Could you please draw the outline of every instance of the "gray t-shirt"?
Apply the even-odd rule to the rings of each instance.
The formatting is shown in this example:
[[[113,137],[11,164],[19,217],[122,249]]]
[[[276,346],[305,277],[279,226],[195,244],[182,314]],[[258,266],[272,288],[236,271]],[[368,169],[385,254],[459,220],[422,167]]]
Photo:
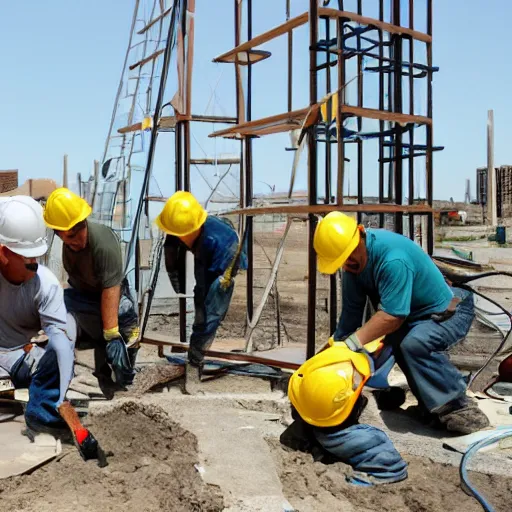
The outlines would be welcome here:
[[[61,400],[63,400],[73,374],[74,352],[74,344],[66,334],[67,322],[67,313],[64,302],[62,288],[53,273],[46,267],[39,265],[36,275],[28,281],[19,285],[15,285],[6,280],[0,273],[0,350],[16,350],[29,343],[32,337],[37,336],[40,329],[44,330],[49,339],[48,348],[55,350],[59,364]]]

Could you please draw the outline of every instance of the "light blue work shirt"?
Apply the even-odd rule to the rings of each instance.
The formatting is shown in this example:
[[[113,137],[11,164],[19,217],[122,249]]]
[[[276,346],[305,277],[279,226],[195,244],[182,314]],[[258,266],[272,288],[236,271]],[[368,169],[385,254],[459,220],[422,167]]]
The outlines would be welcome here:
[[[425,318],[434,313],[440,313],[446,310],[453,296],[452,292],[441,273],[427,253],[418,245],[405,236],[381,229],[367,229],[366,234],[366,244],[368,260],[364,270],[358,275],[344,271],[342,279],[342,311],[339,324],[335,334],[336,339],[349,335],[361,327],[364,309],[368,296],[374,306],[390,315],[413,321]]]

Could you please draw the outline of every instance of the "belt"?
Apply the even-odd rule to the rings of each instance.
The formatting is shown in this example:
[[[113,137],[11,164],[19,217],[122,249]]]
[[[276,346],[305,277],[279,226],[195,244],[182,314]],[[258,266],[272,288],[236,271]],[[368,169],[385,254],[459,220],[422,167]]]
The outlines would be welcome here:
[[[433,313],[430,318],[438,323],[441,323],[447,320],[453,316],[459,303],[463,300],[458,297],[453,297],[450,302],[447,308],[444,312],[438,313]]]

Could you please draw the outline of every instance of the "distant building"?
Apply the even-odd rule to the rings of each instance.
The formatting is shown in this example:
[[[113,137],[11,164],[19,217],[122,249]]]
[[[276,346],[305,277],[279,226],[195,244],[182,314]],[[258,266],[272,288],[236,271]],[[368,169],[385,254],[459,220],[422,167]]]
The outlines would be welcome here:
[[[512,166],[508,165],[504,165],[495,168],[496,176],[496,193],[497,215],[499,219],[512,216]],[[476,170],[476,190],[477,202],[483,206],[487,205],[487,167],[481,167]]]
[[[18,170],[5,170],[0,172],[0,193],[8,192],[17,188],[18,186]]]

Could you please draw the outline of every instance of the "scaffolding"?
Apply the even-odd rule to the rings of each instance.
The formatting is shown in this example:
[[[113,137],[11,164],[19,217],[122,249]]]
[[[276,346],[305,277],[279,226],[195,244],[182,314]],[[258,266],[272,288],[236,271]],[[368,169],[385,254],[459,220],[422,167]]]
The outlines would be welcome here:
[[[228,125],[211,133],[210,137],[231,139],[239,145],[239,156],[224,158],[226,165],[237,165],[239,170],[238,197],[224,199],[238,205],[216,214],[238,216],[240,235],[246,234],[248,259],[246,303],[247,324],[251,333],[261,311],[261,304],[254,310],[254,216],[279,215],[288,219],[283,235],[284,241],[293,217],[306,218],[308,225],[307,358],[315,353],[317,274],[313,239],[318,217],[331,211],[341,211],[356,216],[359,222],[372,222],[417,240],[431,256],[433,251],[433,192],[432,153],[444,148],[433,146],[432,76],[438,69],[432,65],[432,0],[425,0],[424,11],[418,15],[413,0],[357,0],[349,1],[309,0],[309,10],[292,17],[293,0],[285,0],[283,23],[260,34],[253,34],[253,0],[234,0],[234,47],[213,59],[216,63],[234,65],[235,89],[235,116],[201,116],[192,113],[192,71],[194,56],[194,0],[175,0],[167,6],[161,3],[158,16],[146,23],[146,27],[159,27],[158,43],[151,54],[143,54],[137,63],[124,67],[131,71],[151,62],[160,61],[158,95],[151,104],[152,116],[150,141],[145,153],[147,160],[139,198],[133,217],[127,252],[127,267],[134,268],[136,288],[145,302],[142,327],[144,331],[159,268],[162,248],[161,240],[155,245],[152,276],[146,290],[141,290],[139,275],[140,224],[143,214],[148,216],[148,202],[164,200],[149,193],[155,145],[159,131],[173,131],[175,139],[175,190],[191,190],[191,165],[213,165],[219,159],[191,157],[191,126],[192,122],[211,122]],[[255,139],[288,132],[292,135],[292,147],[287,149],[295,152],[288,196],[271,204],[254,202],[253,182],[258,175],[253,165],[253,143]],[[253,66],[274,57],[270,52],[259,47],[281,37],[287,37],[286,79],[287,83],[287,104],[283,112],[260,118],[253,107]],[[309,103],[294,109],[294,57],[298,51],[294,42],[294,32],[300,27],[307,27],[309,74]],[[301,152],[307,147],[307,202],[300,204],[293,200],[296,168]],[[366,147],[372,141],[378,144],[376,158],[378,199],[370,202],[365,191],[370,160]],[[330,332],[334,331],[338,314],[338,285],[334,274],[329,281],[329,314]],[[164,103],[165,85],[170,69],[171,54],[176,56],[177,91],[170,102]],[[353,153],[357,173],[355,201],[349,201],[345,190],[348,164]],[[179,297],[180,341],[186,342],[186,297]],[[278,249],[263,301],[272,287],[283,248],[282,242]],[[144,120],[134,124],[132,120],[117,132],[124,136],[144,129]],[[417,94],[418,83],[427,90],[424,98]],[[164,106],[174,108],[173,116],[164,116]],[[379,16],[366,14],[377,5]],[[426,27],[423,33],[415,28],[420,22]],[[319,178],[323,178],[325,188],[319,191]]]

